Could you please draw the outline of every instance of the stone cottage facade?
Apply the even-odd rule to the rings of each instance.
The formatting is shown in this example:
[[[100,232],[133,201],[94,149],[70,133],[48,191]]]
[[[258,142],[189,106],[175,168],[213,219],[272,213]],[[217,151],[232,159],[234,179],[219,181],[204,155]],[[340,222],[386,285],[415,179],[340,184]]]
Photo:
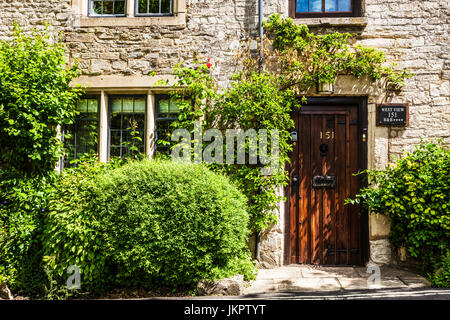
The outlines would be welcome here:
[[[235,70],[234,55],[242,40],[257,36],[258,0],[238,0],[125,0],[105,1],[83,0],[1,0],[0,5],[0,40],[6,40],[12,35],[12,24],[15,20],[26,29],[49,21],[51,31],[56,35],[61,32],[67,45],[69,60],[78,59],[82,74],[75,82],[86,86],[87,95],[80,105],[79,139],[71,142],[73,155],[88,148],[96,148],[101,161],[107,161],[111,155],[121,155],[127,151],[121,146],[126,139],[127,120],[137,121],[139,134],[144,138],[142,148],[150,158],[154,153],[156,133],[164,128],[177,111],[166,96],[168,88],[157,85],[158,79],[171,79],[171,71],[175,64],[198,56],[211,59],[214,64],[212,73],[222,85],[226,85],[229,77]],[[447,0],[422,1],[418,0],[308,0],[263,0],[264,18],[276,13],[294,18],[295,23],[308,25],[313,31],[324,32],[334,30],[358,33],[358,42],[364,45],[378,48],[386,52],[388,59],[397,63],[399,68],[409,68],[415,75],[399,94],[388,93],[380,87],[360,79],[344,76],[338,78],[333,93],[310,92],[309,97],[360,98],[365,107],[365,164],[367,168],[383,168],[391,159],[419,142],[421,138],[439,137],[448,140],[450,136],[450,95],[449,4]],[[294,262],[289,254],[289,206],[280,203],[279,223],[261,235],[261,264],[265,268]],[[383,215],[369,214],[366,222],[368,250],[365,262],[392,263],[394,255],[388,240],[389,223]],[[377,126],[377,105],[388,103],[408,104],[410,121],[406,127]],[[88,126],[96,128],[96,139],[90,144],[82,145],[89,136],[86,132]],[[156,76],[148,76],[151,71],[156,71]]]

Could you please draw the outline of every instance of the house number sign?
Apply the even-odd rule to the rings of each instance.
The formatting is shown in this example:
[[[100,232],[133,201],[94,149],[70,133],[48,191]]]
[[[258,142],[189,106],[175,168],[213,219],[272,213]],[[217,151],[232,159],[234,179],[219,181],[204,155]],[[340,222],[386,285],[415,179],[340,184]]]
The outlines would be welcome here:
[[[327,140],[334,139],[335,135],[334,131],[324,131],[326,132],[320,131],[320,138],[323,139],[325,138]]]
[[[378,104],[377,107],[377,126],[408,126],[409,122],[409,111],[408,104]]]

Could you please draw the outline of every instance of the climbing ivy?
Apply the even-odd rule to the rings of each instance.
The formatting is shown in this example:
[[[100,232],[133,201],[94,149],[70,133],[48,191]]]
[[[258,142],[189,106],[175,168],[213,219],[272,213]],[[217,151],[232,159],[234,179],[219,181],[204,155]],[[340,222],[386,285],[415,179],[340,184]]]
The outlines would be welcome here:
[[[176,78],[171,95],[179,101],[180,113],[177,121],[172,123],[172,128],[184,128],[194,133],[194,123],[201,123],[203,131],[209,128],[217,128],[223,133],[228,129],[239,128],[244,130],[253,129],[257,130],[266,129],[269,133],[279,130],[279,168],[289,161],[289,153],[292,149],[290,131],[294,126],[290,114],[293,109],[301,107],[306,101],[305,95],[308,89],[319,83],[332,83],[339,74],[348,74],[357,77],[367,76],[373,82],[384,78],[388,89],[399,89],[411,75],[408,70],[397,71],[386,65],[385,55],[379,50],[351,44],[357,35],[337,32],[324,35],[311,33],[306,25],[295,25],[290,18],[281,19],[279,15],[273,15],[263,24],[268,35],[262,42],[263,64],[259,65],[258,50],[253,49],[251,43],[243,44],[236,56],[240,71],[232,76],[228,88],[219,87],[211,73],[215,66],[208,58],[205,62],[199,59],[186,65],[179,64],[173,69]],[[279,201],[285,199],[277,193],[280,187],[287,184],[287,173],[283,170],[276,171],[271,175],[261,175],[262,162],[255,164],[212,164],[209,168],[225,173],[234,181],[248,198],[248,210],[251,216],[251,229],[256,232],[266,229],[270,224],[276,222],[276,211]],[[249,152],[248,140],[245,147],[247,157]],[[160,139],[159,143],[168,144],[171,142]],[[269,142],[269,151],[273,147]],[[256,154],[261,155],[259,148]],[[203,149],[209,142],[203,145]]]
[[[268,34],[263,46],[265,57],[265,69],[278,74],[281,88],[294,88],[299,95],[318,83],[333,83],[339,75],[352,75],[356,77],[368,76],[373,82],[385,78],[388,89],[398,89],[404,85],[404,80],[410,77],[412,73],[407,69],[397,71],[393,69],[395,63],[390,66],[386,65],[387,61],[384,53],[378,49],[366,47],[358,44],[354,45],[357,34],[335,32],[327,34],[313,34],[306,25],[297,25],[289,18],[283,19],[277,14],[272,16],[264,23],[264,27]],[[248,53],[245,60],[248,69],[256,69],[256,62]]]

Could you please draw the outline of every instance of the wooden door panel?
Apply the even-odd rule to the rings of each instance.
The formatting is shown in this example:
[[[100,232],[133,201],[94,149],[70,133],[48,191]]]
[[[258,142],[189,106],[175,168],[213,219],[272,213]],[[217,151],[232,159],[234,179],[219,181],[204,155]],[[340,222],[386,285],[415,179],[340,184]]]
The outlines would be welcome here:
[[[301,158],[297,157],[293,157],[291,160],[290,172],[289,173],[291,178],[290,191],[289,189],[290,197],[289,202],[290,206],[289,209],[292,214],[290,214],[290,224],[291,228],[289,236],[290,236],[291,256],[290,258],[292,263],[299,263],[299,240],[298,238],[299,226],[298,222],[299,204],[298,200],[299,196],[299,192],[303,189],[299,188],[299,183],[298,179],[299,175],[299,169],[303,166]],[[299,154],[299,146],[296,142],[293,147],[293,154]],[[298,128],[299,126],[299,122],[301,118],[294,115],[295,127]],[[297,182],[294,182],[294,179],[297,179]]]
[[[311,191],[309,187],[309,182],[312,178],[311,171],[311,159],[309,154],[301,153],[300,156],[300,174],[299,178],[300,182],[300,208],[299,213],[295,213],[295,215],[299,215],[300,225],[300,230],[298,242],[300,243],[299,249],[300,253],[299,257],[300,259],[299,263],[311,263],[310,257],[311,231],[309,213],[311,209],[311,204],[310,199],[311,195]],[[304,136],[301,137],[299,144],[302,150],[311,144],[311,139],[310,130],[303,132]],[[300,127],[304,128],[308,128],[311,126],[310,117],[300,117]]]
[[[312,108],[304,108],[294,116],[299,138],[293,149],[290,171],[291,179],[290,202],[290,234],[291,262],[336,265],[360,264],[361,258],[360,251],[359,207],[344,204],[345,199],[357,193],[359,189],[359,178],[353,175],[359,171],[358,128],[358,106],[342,106],[338,107],[326,106],[316,106]],[[313,186],[314,176],[330,183],[327,188],[319,184]],[[293,184],[292,179],[295,175],[298,184]],[[331,187],[334,176],[335,186]]]
[[[323,235],[323,264],[335,264],[335,260],[334,253],[329,249],[335,246],[336,233],[335,230],[335,212],[334,208],[335,204],[335,188],[331,189],[323,189],[324,194],[323,201],[324,210],[323,211],[324,218]],[[329,176],[336,176],[335,163],[335,148],[336,146],[335,139],[330,139],[328,142],[328,157],[322,157],[323,174]],[[337,119],[335,115],[329,115],[324,119],[325,123],[323,130],[333,130],[335,136],[336,119]]]
[[[321,231],[322,227],[321,219],[322,207],[322,189],[311,188],[311,195],[310,199],[311,203],[310,215],[311,223],[311,255],[312,260],[311,263],[316,264],[320,264],[320,257],[322,250],[322,240],[321,242],[322,235]],[[321,175],[322,171],[320,152],[318,152],[322,140],[320,137],[320,131],[315,128],[322,128],[322,116],[316,116],[310,115],[311,119],[310,133],[311,135],[311,145],[308,149],[311,159],[311,170],[312,176]],[[310,186],[312,183],[312,178],[307,181]],[[303,129],[307,130],[308,128]],[[304,150],[302,150],[305,154]]]

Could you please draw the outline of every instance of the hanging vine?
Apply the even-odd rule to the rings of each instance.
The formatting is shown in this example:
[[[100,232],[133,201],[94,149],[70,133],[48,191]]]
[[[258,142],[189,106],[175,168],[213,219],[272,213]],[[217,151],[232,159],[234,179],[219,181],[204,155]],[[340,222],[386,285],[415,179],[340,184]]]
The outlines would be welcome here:
[[[203,129],[216,128],[223,132],[227,129],[238,128],[245,130],[252,129],[267,129],[269,133],[273,130],[279,130],[279,164],[281,169],[288,160],[291,149],[290,132],[294,125],[290,115],[292,109],[306,103],[305,95],[308,89],[319,83],[333,83],[338,75],[352,75],[356,77],[367,77],[373,82],[385,79],[386,89],[399,90],[411,73],[406,69],[398,71],[388,65],[383,51],[352,44],[356,34],[334,32],[323,35],[311,33],[306,25],[295,25],[290,18],[283,19],[278,15],[272,15],[264,24],[267,35],[263,40],[262,50],[264,58],[262,68],[258,66],[258,50],[251,49],[250,43],[244,44],[236,56],[241,71],[233,75],[228,87],[220,88],[211,74],[214,65],[210,60],[204,61],[197,60],[189,67],[178,65],[173,69],[176,79],[172,96],[179,99],[180,113],[177,121],[172,124],[172,128],[186,128],[193,132],[194,123],[201,123]],[[259,164],[209,164],[211,169],[225,173],[235,182],[248,198],[248,210],[252,216],[251,227],[253,231],[261,231],[277,221],[276,209],[283,197],[278,194],[279,187],[287,184],[287,174],[283,169],[269,176],[261,176],[261,169],[263,165]],[[248,155],[249,147],[247,140],[246,152]]]

